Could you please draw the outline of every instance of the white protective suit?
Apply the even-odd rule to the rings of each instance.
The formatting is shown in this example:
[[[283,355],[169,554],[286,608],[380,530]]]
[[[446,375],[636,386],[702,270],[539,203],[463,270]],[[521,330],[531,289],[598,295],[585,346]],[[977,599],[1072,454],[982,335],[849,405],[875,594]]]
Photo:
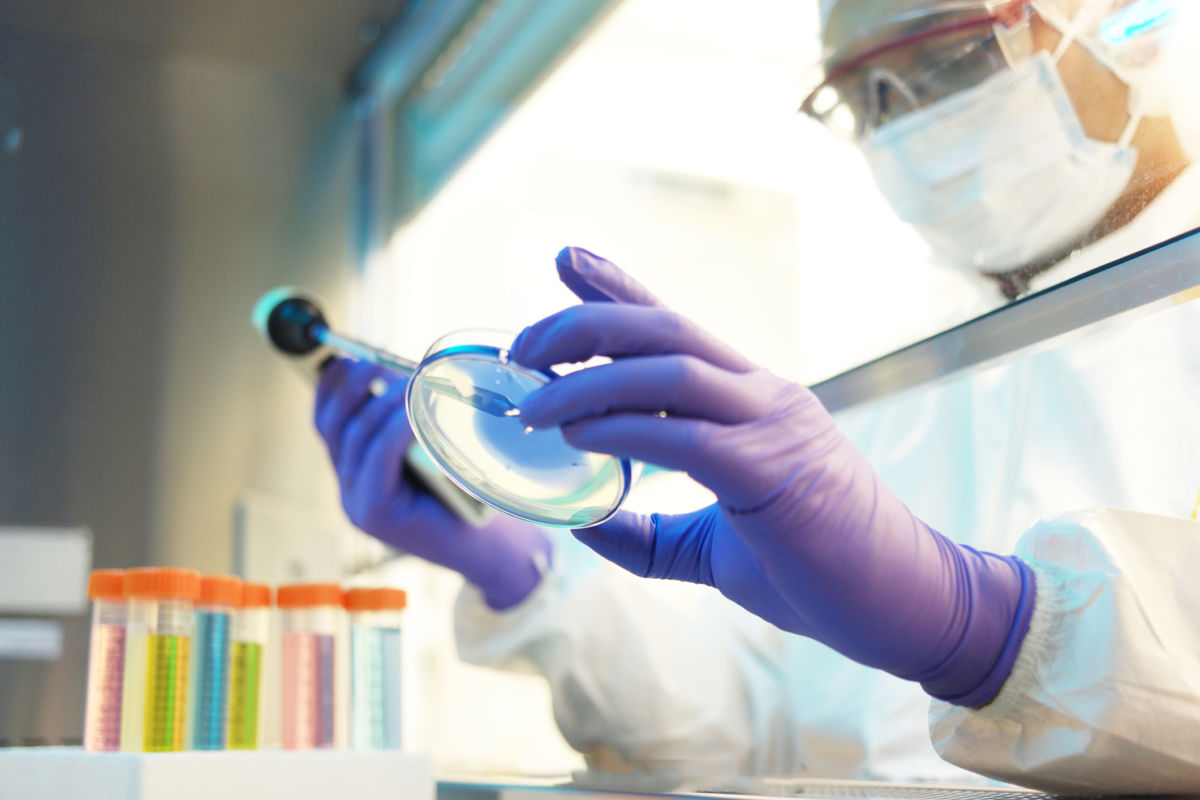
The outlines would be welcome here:
[[[455,611],[460,654],[475,664],[535,670],[549,679],[557,723],[568,741],[602,770],[656,772],[663,782],[701,788],[732,787],[731,775],[968,782],[979,778],[950,766],[1048,791],[1067,793],[1200,792],[1200,523],[1189,520],[1200,482],[1200,303],[1181,298],[1176,306],[1109,325],[1037,354],[1023,354],[842,413],[837,421],[914,513],[956,541],[1001,553],[1016,552],[1034,568],[1038,580],[1035,614],[1013,671],[994,701],[980,710],[930,702],[919,686],[858,665],[812,641],[781,632],[712,592],[697,608],[664,602],[656,582],[636,579],[605,563],[565,535],[556,539],[555,567],[534,594],[514,610],[494,614],[468,586]],[[1041,278],[1044,286],[1086,263],[1097,264],[1199,225],[1200,167],[1192,167],[1126,227]]]

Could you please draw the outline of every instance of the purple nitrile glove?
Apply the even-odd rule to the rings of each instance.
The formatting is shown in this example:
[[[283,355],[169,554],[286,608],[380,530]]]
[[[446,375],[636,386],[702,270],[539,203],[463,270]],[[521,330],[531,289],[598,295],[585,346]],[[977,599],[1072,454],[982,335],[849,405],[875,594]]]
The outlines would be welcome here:
[[[537,526],[499,514],[482,527],[475,527],[456,516],[431,495],[410,483],[403,473],[404,455],[416,440],[407,420],[405,405],[406,377],[365,362],[338,359],[325,368],[317,388],[314,416],[316,427],[326,444],[339,480],[342,504],[353,525],[390,545],[458,572],[481,590],[488,605],[500,611],[522,601],[541,581],[536,560],[548,557],[549,541]],[[371,384],[381,379],[388,383],[386,391],[376,397]]]
[[[814,638],[857,661],[921,683],[930,695],[968,706],[989,702],[1010,672],[1032,612],[1035,579],[1024,562],[959,546],[921,522],[893,495],[839,429],[812,392],[759,368],[689,321],[672,312],[612,264],[585,251],[568,247],[558,257],[559,276],[584,302],[534,324],[515,340],[510,356],[519,364],[540,369],[602,355],[614,361],[567,374],[531,395],[521,404],[521,420],[536,428],[561,426],[565,439],[577,447],[682,470],[715,493],[718,503],[690,514],[641,516],[623,512],[600,526],[576,531],[576,536],[605,557],[638,574],[714,585],[732,600],[783,629]]]

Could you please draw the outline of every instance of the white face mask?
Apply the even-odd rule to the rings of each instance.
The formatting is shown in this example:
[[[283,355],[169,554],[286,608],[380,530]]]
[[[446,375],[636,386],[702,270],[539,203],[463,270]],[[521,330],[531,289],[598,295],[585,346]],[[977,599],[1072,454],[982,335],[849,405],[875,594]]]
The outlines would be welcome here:
[[[948,266],[991,272],[1004,272],[1036,264],[1078,241],[1107,211],[1131,178],[1136,156],[1134,149],[1087,139],[1049,55],[1040,53],[969,89],[907,114],[877,129],[859,144],[881,190],[902,219],[913,225]]]

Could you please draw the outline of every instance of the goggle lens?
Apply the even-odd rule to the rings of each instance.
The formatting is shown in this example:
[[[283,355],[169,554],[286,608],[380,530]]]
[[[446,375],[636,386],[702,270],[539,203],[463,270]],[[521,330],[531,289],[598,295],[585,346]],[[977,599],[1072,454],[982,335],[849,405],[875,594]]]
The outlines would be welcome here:
[[[898,117],[977,83],[1008,66],[995,33],[996,25],[1012,25],[1023,19],[1029,0],[1013,0],[990,13],[958,14],[942,23],[923,26],[920,30],[895,37],[838,63],[805,99],[800,110],[817,120],[843,138],[857,139]]]

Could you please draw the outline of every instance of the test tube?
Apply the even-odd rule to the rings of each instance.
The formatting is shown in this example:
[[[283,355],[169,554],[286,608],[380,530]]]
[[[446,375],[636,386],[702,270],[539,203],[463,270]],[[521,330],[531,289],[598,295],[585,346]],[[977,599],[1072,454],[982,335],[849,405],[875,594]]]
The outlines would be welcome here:
[[[343,592],[337,584],[299,584],[278,587],[277,604],[280,611],[282,679],[281,714],[281,741],[284,749],[330,748],[334,746],[335,728],[335,660],[337,633],[342,622]]]
[[[235,618],[232,648],[228,745],[230,749],[257,749],[259,745],[259,725],[263,652],[269,637],[270,609],[272,602],[272,592],[269,586],[259,583],[244,583],[241,609]]]
[[[382,588],[355,588],[347,591],[345,606],[349,613],[351,672],[350,695],[350,742],[353,749],[399,749],[401,745],[401,634],[402,612],[406,605],[406,593],[400,589]]]
[[[230,686],[231,646],[235,614],[242,601],[242,581],[236,577],[220,575],[203,575],[200,579],[199,595],[195,607],[195,642],[193,647],[192,670],[193,681],[189,719],[191,748],[198,750],[221,750],[227,747]]]
[[[83,746],[89,752],[116,751],[120,749],[121,722],[127,614],[127,603],[124,594],[125,575],[122,570],[94,570],[89,577],[88,596],[93,604],[90,638]]]
[[[194,628],[193,604],[199,593],[200,575],[194,570],[162,568],[138,568],[126,572],[125,589],[128,605],[123,696],[121,750],[131,752],[158,752],[183,750],[185,742],[190,646]]]

